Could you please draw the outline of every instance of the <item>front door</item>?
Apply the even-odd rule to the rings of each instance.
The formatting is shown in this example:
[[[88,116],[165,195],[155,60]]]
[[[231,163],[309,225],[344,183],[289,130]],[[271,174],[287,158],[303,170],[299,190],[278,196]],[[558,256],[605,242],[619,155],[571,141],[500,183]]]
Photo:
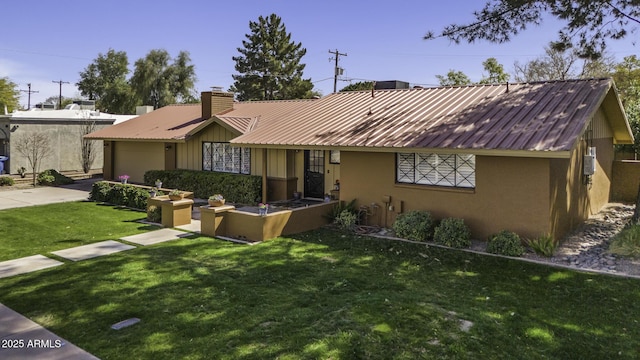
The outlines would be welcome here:
[[[305,164],[304,187],[304,197],[320,198],[324,197],[324,150],[305,150]]]

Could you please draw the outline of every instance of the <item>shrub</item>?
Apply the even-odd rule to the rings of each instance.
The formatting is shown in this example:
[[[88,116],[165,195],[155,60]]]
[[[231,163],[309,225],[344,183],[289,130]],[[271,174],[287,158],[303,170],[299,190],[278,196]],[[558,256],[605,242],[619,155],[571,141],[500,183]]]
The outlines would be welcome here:
[[[635,258],[640,258],[640,225],[630,225],[624,229],[614,237],[608,251],[613,254]]]
[[[434,235],[434,242],[438,244],[456,248],[468,248],[471,244],[471,237],[470,232],[463,219],[453,218],[446,218],[441,221],[439,225],[435,228]]]
[[[553,256],[554,252],[558,245],[550,234],[546,234],[538,237],[534,239],[528,239],[524,242],[537,254],[543,256],[549,257]]]
[[[109,194],[111,187],[109,183],[102,181],[96,182],[92,185],[91,191],[89,195],[89,200],[99,202],[108,202]]]
[[[93,201],[109,203],[115,205],[120,205],[142,210],[146,209],[148,200],[150,196],[147,190],[133,185],[121,184],[112,184],[105,182],[95,182],[88,198]]]
[[[13,186],[15,182],[14,181],[12,177],[8,176],[0,176],[0,186]]]
[[[254,204],[260,201],[262,193],[262,180],[260,176],[189,170],[150,170],[145,173],[144,178],[145,184],[151,186],[155,185],[156,180],[161,179],[163,183],[163,188],[179,188],[185,191],[190,191],[194,193],[194,197],[204,199],[208,198],[210,194],[223,194],[226,200],[233,203],[250,204]]]
[[[48,169],[38,174],[37,181],[38,185],[45,185],[49,186],[54,185],[54,186],[70,184],[74,182],[74,180],[68,177],[61,174],[57,171],[53,169]]]
[[[332,223],[337,223],[338,218],[339,218],[343,211],[348,211],[354,214],[354,215],[358,213],[355,207],[356,198],[347,203],[343,201],[339,201],[324,217]]]
[[[429,241],[433,238],[434,226],[434,222],[430,212],[414,210],[399,215],[393,225],[393,229],[396,235],[396,236],[416,241]]]
[[[347,209],[344,209],[336,219],[335,222],[337,224],[343,229],[348,230],[353,230],[356,224],[357,220],[357,214]]]
[[[154,205],[152,205],[148,207],[147,212],[147,220],[151,222],[158,223],[162,222],[161,221],[161,207],[158,207]]]
[[[525,250],[521,243],[520,237],[516,234],[512,232],[507,230],[503,230],[497,234],[490,237],[489,241],[487,245],[487,252],[497,254],[508,256],[521,256]]]
[[[37,178],[37,182],[39,185],[43,185],[48,186],[53,185],[55,181],[55,177],[46,171],[39,174],[38,174]]]

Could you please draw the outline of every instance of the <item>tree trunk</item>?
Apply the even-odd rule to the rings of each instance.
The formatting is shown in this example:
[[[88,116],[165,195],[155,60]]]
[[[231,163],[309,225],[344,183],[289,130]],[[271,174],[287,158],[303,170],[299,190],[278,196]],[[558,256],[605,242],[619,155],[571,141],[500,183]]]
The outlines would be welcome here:
[[[633,224],[638,224],[636,223],[640,222],[640,184],[639,187],[635,205],[634,213],[632,219]]]

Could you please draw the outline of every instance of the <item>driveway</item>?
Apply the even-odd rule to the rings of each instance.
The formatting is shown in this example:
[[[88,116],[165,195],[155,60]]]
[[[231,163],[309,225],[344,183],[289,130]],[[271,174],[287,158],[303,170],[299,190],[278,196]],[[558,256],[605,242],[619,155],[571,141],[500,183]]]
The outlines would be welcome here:
[[[34,187],[11,190],[0,191],[0,210],[13,208],[64,202],[87,200],[93,183],[102,179],[86,179],[77,181],[72,184],[59,187]]]

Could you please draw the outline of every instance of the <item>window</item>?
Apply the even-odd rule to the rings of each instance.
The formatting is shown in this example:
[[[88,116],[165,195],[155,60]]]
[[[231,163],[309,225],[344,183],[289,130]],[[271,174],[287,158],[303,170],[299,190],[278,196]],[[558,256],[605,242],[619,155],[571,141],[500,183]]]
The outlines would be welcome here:
[[[340,150],[330,150],[330,163],[333,164],[340,164]]]
[[[397,153],[397,174],[396,179],[398,183],[404,183],[430,185],[453,187],[470,188],[475,188],[475,155],[465,154],[431,154],[409,153]]]
[[[202,161],[202,167],[204,171],[211,171],[235,173],[246,174],[250,174],[250,148],[233,147],[229,143],[207,142],[203,142]]]

